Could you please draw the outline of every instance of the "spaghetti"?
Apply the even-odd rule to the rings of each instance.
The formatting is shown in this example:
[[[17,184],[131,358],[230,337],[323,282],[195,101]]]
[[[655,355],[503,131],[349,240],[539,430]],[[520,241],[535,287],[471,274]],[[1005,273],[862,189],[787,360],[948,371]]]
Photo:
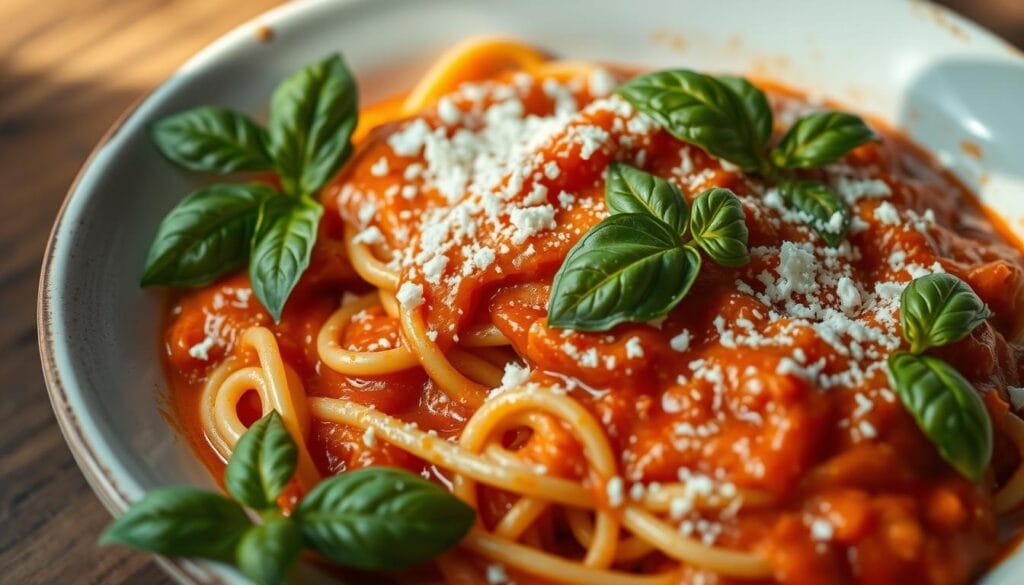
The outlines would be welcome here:
[[[398,464],[433,475],[479,511],[477,523],[458,550],[437,559],[437,569],[448,583],[478,583],[493,564],[539,582],[646,585],[692,582],[713,575],[728,582],[791,581],[870,575],[898,580],[927,565],[944,567],[951,583],[966,580],[988,561],[996,547],[995,516],[1018,508],[1024,496],[1024,422],[1010,411],[1000,431],[1016,446],[1010,476],[992,473],[981,491],[971,491],[926,447],[899,438],[916,431],[887,388],[884,370],[875,365],[893,349],[893,287],[933,263],[963,274],[996,313],[1020,310],[1006,278],[1021,280],[1020,256],[994,239],[966,243],[953,229],[967,193],[934,169],[909,179],[887,158],[886,149],[926,160],[895,136],[857,150],[832,179],[852,194],[864,227],[850,245],[829,251],[813,245],[750,179],[664,134],[607,92],[620,76],[588,62],[553,61],[533,48],[506,40],[484,39],[461,44],[444,55],[408,95],[364,110],[356,135],[357,155],[323,196],[331,214],[310,268],[279,326],[249,304],[244,276],[221,283],[179,303],[168,334],[169,364],[182,412],[198,412],[193,429],[218,466],[256,415],[276,409],[300,448],[297,482],[305,492],[323,475],[375,463]],[[552,330],[543,323],[550,278],[574,240],[605,213],[600,198],[604,169],[611,160],[633,160],[674,178],[688,195],[710,185],[731,186],[744,196],[756,256],[749,270],[713,273],[692,302],[662,323],[631,325],[604,335]],[[915,506],[915,497],[952,497],[951,512],[941,518]],[[943,258],[939,251],[968,245],[986,247],[985,262]],[[329,254],[338,249],[358,277],[329,278]],[[778,88],[772,95],[777,109],[806,107],[799,98]],[[992,379],[1016,381],[1020,373],[1002,361],[993,365]],[[193,350],[199,336],[213,340],[214,352],[200,359]],[[887,521],[916,536],[910,544],[884,529]],[[936,207],[925,220],[910,205],[923,200]],[[904,473],[888,473],[887,460],[908,464]],[[947,534],[970,543],[950,552]],[[988,401],[1006,401],[1005,391],[989,393]]]

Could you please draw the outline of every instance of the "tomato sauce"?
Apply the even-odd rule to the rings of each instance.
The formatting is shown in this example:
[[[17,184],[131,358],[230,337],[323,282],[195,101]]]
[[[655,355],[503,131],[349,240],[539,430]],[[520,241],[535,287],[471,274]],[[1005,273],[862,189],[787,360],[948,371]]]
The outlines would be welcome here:
[[[564,386],[599,419],[617,452],[622,478],[638,483],[679,481],[681,468],[768,495],[770,504],[706,519],[715,529],[698,535],[725,546],[755,548],[770,560],[777,582],[964,583],[978,576],[998,554],[997,521],[991,502],[993,487],[1019,464],[1012,443],[997,439],[992,474],[977,486],[962,478],[939,455],[891,392],[884,368],[870,367],[893,350],[875,329],[899,336],[892,314],[870,307],[885,300],[886,283],[906,283],[917,270],[945,270],[967,281],[995,315],[964,340],[934,352],[954,365],[979,390],[995,422],[1009,409],[1006,387],[1021,385],[1020,350],[1024,258],[1000,222],[986,215],[966,189],[903,136],[874,121],[882,139],[857,148],[832,168],[804,175],[845,186],[856,220],[843,252],[830,253],[816,236],[761,200],[772,195],[768,187],[656,128],[630,128],[617,108],[584,108],[569,116],[534,153],[534,160],[555,164],[559,170],[498,181],[517,205],[552,206],[551,225],[516,243],[516,226],[507,218],[478,224],[472,238],[477,250],[455,246],[446,253],[445,278],[432,283],[425,268],[405,274],[402,281],[422,285],[429,325],[443,348],[453,347],[467,324],[493,321],[532,370],[531,381]],[[429,166],[425,154],[396,155],[394,137],[412,122],[391,122],[372,131],[322,197],[326,209],[311,264],[275,325],[253,296],[247,276],[241,273],[175,299],[164,334],[164,357],[176,413],[207,466],[219,477],[223,464],[205,442],[198,416],[198,398],[210,369],[235,350],[235,340],[246,327],[259,324],[273,329],[286,362],[298,372],[310,396],[340,397],[369,405],[447,437],[457,436],[472,410],[449,399],[418,367],[387,376],[357,378],[333,372],[318,360],[316,333],[345,294],[373,290],[356,275],[344,253],[343,224],[378,228],[384,238],[373,245],[383,260],[391,253],[410,258],[424,246],[421,224],[433,209],[453,204],[415,168]],[[678,183],[689,200],[710,186],[730,187],[744,201],[751,251],[751,264],[734,270],[705,261],[697,281],[682,303],[661,322],[623,325],[599,334],[549,328],[545,320],[552,280],[570,247],[604,216],[604,171],[612,160],[624,160]],[[334,474],[370,465],[394,465],[429,474],[436,472],[412,456],[343,425],[314,420],[309,445],[321,473]],[[581,478],[586,472],[577,444],[556,426],[549,435],[529,437],[519,454],[558,475]],[[393,347],[400,339],[399,325],[380,308],[365,311],[346,330],[341,345],[368,351],[384,340]],[[486,109],[501,101],[494,93],[474,99],[463,94],[451,98],[467,120],[447,124],[435,110],[421,114],[429,129],[444,128],[444,140],[454,140],[459,130],[484,123]],[[559,107],[558,98],[536,82],[515,95],[525,115],[550,116]],[[776,114],[776,139],[785,129],[786,113],[810,107],[800,94],[766,83]],[[800,270],[847,274],[851,284],[800,286]],[[866,328],[857,342],[831,343],[820,323]],[[842,305],[850,311],[800,316],[805,307],[836,307],[842,291],[855,290],[860,300]],[[596,98],[585,88],[573,88],[572,97],[582,106]],[[472,265],[474,254],[485,248],[495,255],[484,267]],[[607,136],[594,151],[580,134]],[[394,194],[395,185],[416,187],[413,198]],[[498,85],[517,85],[514,76],[503,76]],[[862,196],[871,188],[886,194]]]

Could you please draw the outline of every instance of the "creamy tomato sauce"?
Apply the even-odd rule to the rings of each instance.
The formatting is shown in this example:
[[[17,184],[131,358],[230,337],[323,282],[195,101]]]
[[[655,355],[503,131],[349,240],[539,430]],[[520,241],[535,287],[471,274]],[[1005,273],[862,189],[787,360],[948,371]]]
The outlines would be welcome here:
[[[898,299],[904,284],[923,274],[945,270],[967,281],[995,315],[962,341],[937,350],[979,389],[996,425],[1009,407],[1006,387],[1022,385],[1017,340],[1021,329],[1022,255],[998,223],[981,211],[965,188],[900,135],[873,124],[883,137],[806,176],[827,182],[848,202],[856,219],[844,244],[830,249],[782,201],[776,189],[669,136],[608,92],[615,79],[605,72],[577,84],[511,75],[465,87],[415,119],[390,123],[371,131],[322,197],[326,208],[311,266],[290,298],[281,322],[275,325],[253,296],[243,273],[175,300],[164,335],[166,365],[176,414],[204,460],[219,478],[222,464],[205,442],[198,419],[198,397],[210,369],[233,352],[239,332],[255,324],[273,329],[285,360],[303,379],[308,394],[357,400],[445,437],[456,437],[472,410],[446,397],[419,367],[389,376],[357,378],[334,373],[318,360],[316,334],[344,295],[370,291],[348,264],[342,240],[343,222],[356,227],[381,259],[402,267],[401,303],[425,305],[429,331],[442,347],[452,347],[469,324],[493,322],[513,343],[502,355],[525,366],[507,369],[508,384],[534,381],[563,388],[595,414],[613,443],[626,491],[649,489],[658,482],[690,481],[696,490],[752,490],[764,496],[734,509],[699,514],[682,501],[669,511],[683,532],[723,546],[754,548],[769,559],[779,582],[964,583],[985,570],[999,550],[991,486],[1018,463],[1013,446],[996,441],[995,475],[974,486],[944,462],[891,391],[883,363],[899,345]],[[679,306],[659,322],[623,325],[599,334],[548,328],[545,318],[551,282],[570,247],[605,215],[604,172],[611,161],[624,161],[675,182],[689,200],[710,186],[729,187],[743,200],[752,262],[734,270],[706,261],[695,284]],[[370,465],[395,465],[436,475],[415,457],[342,425],[314,420],[309,445],[321,473],[332,474]],[[585,463],[574,440],[556,425],[542,435],[527,437],[519,454],[555,475],[581,477]],[[340,345],[369,352],[400,344],[399,324],[379,307],[358,313]],[[761,84],[771,95],[778,136],[795,116],[816,106],[783,87]],[[242,420],[257,417],[256,398]]]

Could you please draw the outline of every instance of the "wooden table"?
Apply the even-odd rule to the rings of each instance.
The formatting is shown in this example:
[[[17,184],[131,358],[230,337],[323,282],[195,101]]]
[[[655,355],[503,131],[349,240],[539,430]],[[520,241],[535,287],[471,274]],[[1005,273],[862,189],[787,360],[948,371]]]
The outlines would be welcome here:
[[[0,378],[6,382],[0,406],[0,583],[170,583],[149,556],[120,549],[98,549],[95,539],[110,519],[85,482],[59,432],[42,382],[36,342],[35,301],[42,249],[65,191],[93,146],[118,115],[194,53],[230,29],[277,4],[281,0],[0,0],[0,233]]]
[[[0,227],[0,378],[5,385],[0,403],[0,583],[162,583],[169,582],[148,556],[117,549],[98,549],[94,542],[110,518],[87,486],[63,441],[52,414],[39,370],[35,325],[35,302],[40,258],[50,226],[68,185],[96,141],[121,111],[159,82],[197,50],[236,25],[280,2],[272,0],[0,0]],[[1024,9],[1014,18],[977,2],[950,1],[976,18],[995,23],[999,31],[1024,45]],[[984,0],[1011,10],[1019,0]]]

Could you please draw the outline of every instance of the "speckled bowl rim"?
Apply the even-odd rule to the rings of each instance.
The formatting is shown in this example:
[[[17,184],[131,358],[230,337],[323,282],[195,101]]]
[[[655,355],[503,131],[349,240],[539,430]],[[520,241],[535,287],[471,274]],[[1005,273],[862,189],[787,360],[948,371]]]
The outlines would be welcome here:
[[[115,477],[99,460],[67,397],[67,390],[56,362],[53,340],[51,300],[48,292],[51,286],[54,251],[60,237],[67,208],[84,174],[103,147],[114,138],[123,125],[144,101],[168,82],[166,81],[141,95],[119,115],[93,148],[69,187],[57,214],[47,242],[42,262],[37,301],[37,333],[43,376],[52,408],[65,441],[88,484],[107,511],[116,517],[125,511],[131,503]],[[154,555],[157,564],[175,580],[182,583],[228,584],[202,563]]]
[[[118,479],[101,462],[68,399],[68,391],[55,356],[51,291],[53,282],[53,264],[56,246],[64,230],[65,215],[83,177],[100,151],[114,138],[125,123],[143,103],[175,81],[173,75],[140,96],[120,115],[92,149],[67,191],[50,232],[42,261],[37,300],[37,332],[43,376],[51,404],[62,434],[81,472],[102,504],[112,515],[117,516],[126,510],[130,502]],[[201,66],[207,61],[216,58],[218,54],[252,35],[256,27],[268,27],[272,30],[290,20],[301,18],[305,12],[326,4],[328,0],[295,0],[267,11],[235,27],[188,59],[177,71]],[[158,564],[169,576],[181,583],[228,584],[207,562],[154,556]],[[928,5],[928,9],[957,26],[964,26],[998,41],[1012,54],[1024,59],[1024,53],[1005,40],[970,20],[942,6]],[[373,0],[333,0],[335,4],[348,5],[369,2]]]
[[[105,508],[114,516],[121,515],[128,507],[130,502],[113,474],[102,465],[67,398],[67,392],[54,356],[51,302],[48,292],[51,284],[53,252],[60,235],[65,213],[83,175],[98,153],[117,133],[126,121],[155,90],[151,90],[138,98],[118,117],[92,150],[68,189],[49,235],[42,263],[37,302],[37,332],[43,375],[52,408],[63,436],[78,466],[90,487]],[[221,584],[225,582],[201,564],[181,559],[153,556],[161,568],[178,582],[212,583]]]

